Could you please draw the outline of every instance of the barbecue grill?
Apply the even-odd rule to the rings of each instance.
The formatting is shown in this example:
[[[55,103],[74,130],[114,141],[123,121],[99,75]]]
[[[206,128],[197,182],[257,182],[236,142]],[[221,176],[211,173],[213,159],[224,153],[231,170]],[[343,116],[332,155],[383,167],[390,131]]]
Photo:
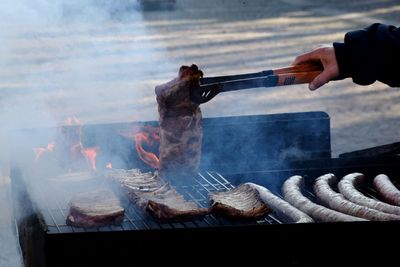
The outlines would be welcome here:
[[[125,218],[122,224],[96,228],[79,228],[68,226],[65,222],[70,196],[65,188],[72,185],[83,189],[105,186],[105,181],[100,178],[107,170],[99,168],[111,159],[116,168],[139,168],[144,171],[150,170],[136,155],[132,141],[117,133],[144,125],[157,126],[155,121],[101,125],[85,125],[83,143],[100,146],[103,155],[98,158],[96,175],[81,181],[67,181],[31,180],[23,166],[15,163],[11,172],[14,201],[16,213],[30,216],[16,217],[16,224],[26,266],[102,266],[107,260],[113,266],[133,265],[145,261],[151,261],[155,257],[169,261],[189,257],[202,264],[223,260],[224,264],[236,261],[238,254],[250,263],[254,261],[283,264],[317,264],[321,258],[329,259],[329,263],[342,263],[349,255],[366,254],[359,257],[354,257],[347,262],[361,263],[380,262],[393,258],[390,253],[395,248],[388,243],[400,237],[399,222],[353,222],[294,224],[277,211],[257,220],[245,221],[230,220],[210,214],[201,219],[182,221],[160,222],[132,205],[126,199],[122,199],[125,209]],[[187,198],[204,207],[208,206],[207,195],[211,192],[228,190],[244,182],[251,182],[263,185],[279,196],[282,182],[293,174],[305,176],[306,185],[304,194],[316,202],[311,185],[318,176],[331,172],[340,177],[351,172],[361,172],[371,178],[381,173],[398,180],[400,161],[397,156],[331,159],[329,115],[322,112],[282,114],[204,119],[204,140],[200,172],[194,177],[176,184],[177,190]],[[48,140],[49,129],[27,129],[14,134],[15,141],[27,134],[40,137],[33,140]],[[371,186],[367,185],[361,189],[367,196],[378,197]],[[367,254],[381,255],[385,257],[371,259]]]

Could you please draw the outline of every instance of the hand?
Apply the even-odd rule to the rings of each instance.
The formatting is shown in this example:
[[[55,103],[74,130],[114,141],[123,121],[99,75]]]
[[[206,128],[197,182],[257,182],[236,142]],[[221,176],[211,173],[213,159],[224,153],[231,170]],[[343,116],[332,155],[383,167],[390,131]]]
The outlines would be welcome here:
[[[317,76],[309,85],[309,90],[315,90],[327,83],[331,80],[339,76],[339,69],[336,58],[334,47],[331,45],[326,45],[315,49],[312,51],[301,55],[297,57],[292,64],[293,65],[304,63],[310,61],[320,61],[322,64],[324,69],[322,73]]]

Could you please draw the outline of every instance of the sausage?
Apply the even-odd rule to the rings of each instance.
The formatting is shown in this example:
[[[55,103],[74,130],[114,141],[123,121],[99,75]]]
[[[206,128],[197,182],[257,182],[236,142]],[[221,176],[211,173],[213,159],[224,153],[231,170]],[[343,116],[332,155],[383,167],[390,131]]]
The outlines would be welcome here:
[[[395,220],[399,220],[400,216],[392,214],[385,213],[380,211],[356,204],[344,198],[342,194],[336,192],[330,187],[337,183],[337,178],[332,174],[326,174],[317,178],[314,184],[314,191],[318,198],[325,204],[329,207],[338,211],[358,217],[364,218],[369,220],[380,221]]]
[[[391,204],[395,205],[400,206],[400,192],[398,188],[390,181],[389,177],[384,174],[380,174],[375,177],[373,181],[373,185],[374,187],[378,192],[382,199]]]
[[[284,199],[294,206],[307,214],[317,221],[329,222],[346,221],[365,221],[365,219],[360,218],[352,216],[329,209],[321,205],[316,204],[310,200],[301,193],[301,187],[304,182],[303,177],[297,175],[289,178],[285,181],[282,187],[282,191],[284,196]]]
[[[344,197],[353,202],[360,205],[364,206],[384,212],[393,214],[400,215],[400,207],[392,205],[367,197],[360,192],[356,188],[357,185],[362,183],[365,179],[364,175],[360,173],[352,173],[345,176],[339,181],[338,186],[339,192],[344,195]]]
[[[303,212],[293,206],[286,201],[277,196],[270,191],[266,188],[262,186],[252,183],[245,183],[254,189],[258,191],[259,195],[263,202],[264,202],[275,211],[281,214],[291,222],[296,223],[306,223],[315,222],[312,218]]]

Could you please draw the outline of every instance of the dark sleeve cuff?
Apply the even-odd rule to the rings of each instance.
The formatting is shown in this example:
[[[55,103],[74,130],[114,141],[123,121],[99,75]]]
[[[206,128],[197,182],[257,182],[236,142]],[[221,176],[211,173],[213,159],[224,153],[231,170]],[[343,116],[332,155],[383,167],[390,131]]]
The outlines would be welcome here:
[[[361,85],[368,85],[373,83],[378,80],[392,86],[400,84],[400,80],[397,66],[400,61],[400,29],[393,26],[376,23],[364,29],[352,31],[345,34],[344,43],[334,43],[335,52],[340,74],[339,78],[344,78],[351,77],[354,83]]]
[[[351,77],[351,70],[350,53],[344,43],[335,42],[333,45],[335,52],[337,62],[339,69],[339,76],[334,80],[339,80]]]

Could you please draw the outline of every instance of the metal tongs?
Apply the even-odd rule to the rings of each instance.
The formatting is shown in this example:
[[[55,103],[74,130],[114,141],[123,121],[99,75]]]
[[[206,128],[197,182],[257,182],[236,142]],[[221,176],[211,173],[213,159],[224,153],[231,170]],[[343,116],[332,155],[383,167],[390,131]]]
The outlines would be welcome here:
[[[270,70],[266,70],[254,73],[224,76],[200,78],[200,88],[196,88],[191,91],[191,100],[196,103],[200,104],[208,102],[218,94],[224,92],[246,89],[249,89],[263,87],[271,87],[298,84],[309,83],[318,75],[323,71],[323,65],[319,62],[311,62],[303,64]]]

